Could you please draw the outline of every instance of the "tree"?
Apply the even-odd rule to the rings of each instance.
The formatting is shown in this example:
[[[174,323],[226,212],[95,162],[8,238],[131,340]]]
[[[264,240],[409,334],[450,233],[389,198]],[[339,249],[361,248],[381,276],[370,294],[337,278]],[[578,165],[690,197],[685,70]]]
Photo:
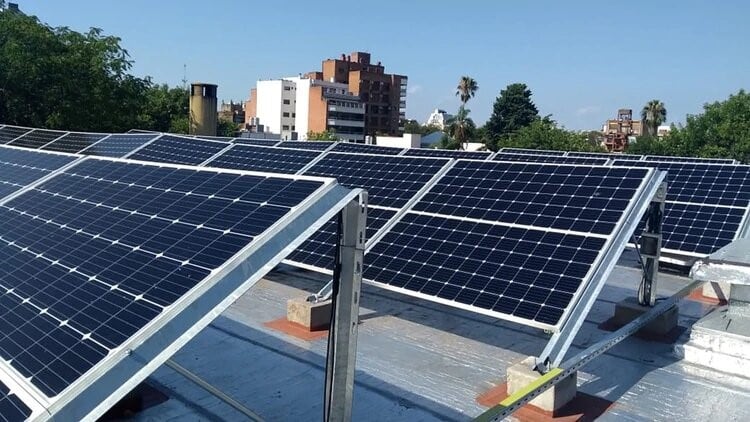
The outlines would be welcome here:
[[[592,144],[588,139],[587,134],[569,131],[563,128],[557,126],[555,122],[548,117],[537,119],[527,126],[521,128],[513,133],[506,135],[499,140],[494,149],[505,147],[574,151],[602,152],[603,148],[598,145]]]
[[[405,121],[404,126],[404,133],[427,135],[431,133],[437,132],[441,130],[438,126],[432,125],[422,125],[415,120],[410,119]]]
[[[217,136],[230,137],[235,137],[238,130],[238,125],[231,121],[224,119],[219,119],[217,123]]]
[[[449,120],[446,128],[446,132],[457,144],[458,149],[463,149],[464,144],[468,143],[470,139],[475,135],[476,127],[473,121],[469,116],[470,110],[466,109],[462,104],[459,109],[458,113]]]
[[[489,138],[494,139],[514,132],[529,125],[539,118],[538,110],[531,100],[532,93],[524,83],[515,83],[509,85],[501,91],[494,104],[492,114],[485,126],[486,127]]]
[[[313,141],[339,141],[338,137],[335,133],[331,131],[325,130],[326,131],[318,132],[308,131],[307,135],[307,139]]]
[[[177,87],[171,88],[166,84],[152,86],[144,92],[145,99],[145,103],[140,117],[139,128],[162,132],[183,133],[188,133],[186,122],[184,130],[182,130],[182,120],[188,122],[189,104],[189,92],[183,88]]]
[[[475,94],[478,89],[478,85],[476,81],[472,78],[468,76],[462,76],[456,89],[456,95],[459,96],[461,103],[465,106],[468,101],[475,96]]]
[[[641,116],[647,129],[648,134],[652,136],[656,136],[659,125],[666,121],[667,112],[665,106],[661,101],[655,99],[648,102],[643,108],[641,112]]]
[[[750,162],[750,94],[741,89],[737,94],[730,95],[728,99],[704,105],[703,113],[696,115],[687,115],[685,127],[673,127],[669,134],[664,137],[662,141],[669,144],[669,150],[673,155],[733,158],[745,163]],[[639,138],[638,144],[642,143]]]

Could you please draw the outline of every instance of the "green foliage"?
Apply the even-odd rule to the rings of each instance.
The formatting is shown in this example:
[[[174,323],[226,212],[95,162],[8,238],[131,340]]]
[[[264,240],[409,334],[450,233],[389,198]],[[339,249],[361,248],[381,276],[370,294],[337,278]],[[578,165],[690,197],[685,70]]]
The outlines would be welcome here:
[[[443,134],[440,140],[437,144],[437,149],[448,149],[455,150],[462,149],[462,144],[447,134]]]
[[[223,119],[219,119],[217,123],[217,136],[231,137],[235,137],[237,132],[239,128],[238,125],[231,121]]]
[[[515,83],[509,85],[501,91],[494,104],[493,108],[493,112],[485,127],[490,138],[496,138],[508,135],[520,129],[529,125],[539,118],[538,110],[531,100],[532,93],[524,83]]]
[[[515,132],[502,137],[489,149],[496,150],[500,148],[508,147],[534,149],[601,152],[604,150],[596,143],[589,141],[586,133],[576,133],[557,126],[556,123],[548,118],[543,119],[537,119],[527,126],[521,128]]]
[[[318,141],[339,141],[338,136],[334,132],[326,130],[327,131],[318,132],[308,131],[307,136],[307,140]]]
[[[475,135],[476,127],[472,119],[469,117],[470,111],[461,105],[457,114],[450,119],[446,128],[446,132],[453,141],[458,144],[458,149],[463,149],[464,144],[469,142]]]
[[[441,130],[440,128],[434,125],[422,125],[415,120],[409,119],[404,122],[404,133],[427,135]]]
[[[673,126],[671,132],[661,139],[650,137],[639,137],[636,143],[629,145],[628,152],[643,154],[733,158],[745,163],[750,162],[750,94],[741,90],[724,101],[719,101],[704,105],[703,113],[696,115],[687,116],[685,127],[677,127]]]
[[[93,28],[83,34],[64,27],[54,28],[42,23],[35,17],[5,10],[0,13],[0,116],[3,123],[57,129],[108,132],[123,132],[133,128],[187,133],[188,94],[185,90],[161,85],[154,86],[149,78],[138,78],[128,73],[132,65],[127,52],[121,47],[119,38],[103,34],[101,29]]]
[[[667,111],[664,105],[661,101],[655,99],[648,102],[643,108],[641,112],[641,117],[645,124],[648,134],[652,136],[656,136],[658,127],[661,124],[666,121]]]
[[[468,101],[475,96],[475,94],[478,89],[478,85],[476,81],[472,78],[468,76],[462,76],[456,89],[456,95],[459,96],[461,103],[465,106]]]

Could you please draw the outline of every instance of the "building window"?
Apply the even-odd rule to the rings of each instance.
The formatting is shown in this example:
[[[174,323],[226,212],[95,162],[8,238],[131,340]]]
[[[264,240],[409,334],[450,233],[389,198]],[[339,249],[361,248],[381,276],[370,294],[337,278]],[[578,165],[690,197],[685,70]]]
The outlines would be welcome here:
[[[291,128],[292,131],[296,130],[295,125],[292,125]]]
[[[290,117],[290,114],[287,112],[283,112],[282,115],[284,117]]]
[[[291,87],[289,86],[285,86],[284,89],[286,91],[290,91],[291,89]]]
[[[288,132],[289,128],[289,125],[283,125],[282,128],[282,130],[287,130]]]
[[[288,99],[284,99],[283,102],[283,104],[288,105],[290,104],[290,100]]]
[[[295,118],[296,117],[296,113],[292,113],[292,117]]]

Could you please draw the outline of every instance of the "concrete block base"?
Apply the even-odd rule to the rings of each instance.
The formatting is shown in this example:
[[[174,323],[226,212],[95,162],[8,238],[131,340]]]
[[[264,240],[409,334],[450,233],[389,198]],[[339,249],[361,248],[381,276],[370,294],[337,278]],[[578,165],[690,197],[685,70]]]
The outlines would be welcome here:
[[[530,404],[544,411],[553,413],[568,404],[576,397],[577,387],[577,373],[573,373],[562,381],[531,401]],[[532,369],[535,357],[528,357],[521,362],[511,366],[507,370],[506,376],[507,380],[507,394],[511,395],[524,388],[541,375]]]
[[[725,307],[713,311],[694,324],[692,328],[689,341],[684,344],[675,347],[676,354],[688,362],[707,367],[723,372],[750,378],[750,367],[747,363],[747,358],[750,354],[750,317],[734,315]]]
[[[730,288],[731,284],[724,282],[708,282],[703,285],[702,290],[702,296],[709,298],[714,299],[721,301],[726,302],[729,297],[730,293]]]
[[[331,300],[317,303],[309,302],[304,298],[297,298],[293,299],[289,299],[287,303],[287,321],[295,323],[307,328],[312,331],[323,330],[329,328],[332,311],[332,304]]]
[[[679,308],[675,305],[637,332],[639,335],[650,338],[654,337],[657,338],[668,336],[677,329]],[[612,326],[620,327],[625,325],[650,310],[650,307],[640,305],[635,297],[629,297],[617,303],[615,307],[615,313],[610,322]]]

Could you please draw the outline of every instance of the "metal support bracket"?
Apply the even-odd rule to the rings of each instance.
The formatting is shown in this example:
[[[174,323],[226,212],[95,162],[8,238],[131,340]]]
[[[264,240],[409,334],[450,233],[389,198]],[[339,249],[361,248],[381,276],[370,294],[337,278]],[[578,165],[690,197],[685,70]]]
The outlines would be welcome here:
[[[666,182],[663,182],[659,187],[649,206],[646,216],[646,224],[643,232],[639,240],[639,254],[642,260],[643,268],[643,276],[638,289],[638,301],[641,305],[648,306],[654,306],[656,302],[657,284],[659,264],[659,260],[661,256],[662,232],[662,224],[667,188]]]
[[[359,299],[361,288],[364,252],[366,241],[367,192],[362,192],[358,197],[348,203],[339,213],[338,224],[339,239],[332,288],[332,314],[328,340],[328,350],[326,362],[326,374],[324,396],[324,421],[329,422],[343,422],[351,420],[359,313]]]

